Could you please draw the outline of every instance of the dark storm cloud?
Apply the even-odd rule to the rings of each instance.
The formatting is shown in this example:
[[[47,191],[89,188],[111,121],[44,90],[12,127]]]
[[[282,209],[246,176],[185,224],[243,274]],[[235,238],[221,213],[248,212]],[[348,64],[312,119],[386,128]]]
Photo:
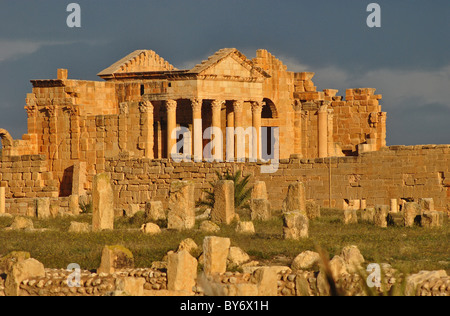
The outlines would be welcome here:
[[[232,0],[210,1],[203,0],[153,1],[147,0],[115,1],[5,0],[0,3],[0,127],[7,128],[16,139],[26,132],[26,115],[23,109],[26,93],[31,92],[30,79],[55,78],[57,68],[69,68],[69,78],[97,80],[96,73],[136,49],[152,49],[178,68],[191,66],[224,47],[236,47],[250,58],[254,57],[256,49],[265,48],[284,60],[295,71],[316,71],[316,85],[320,88],[339,88],[344,95],[346,88],[373,86],[383,95],[383,110],[388,112],[388,143],[399,144],[450,142],[450,128],[447,123],[450,105],[444,96],[443,88],[435,89],[435,85],[450,83],[447,70],[450,64],[450,45],[447,34],[449,30],[450,4],[448,0],[418,1],[375,1],[382,7],[382,26],[379,30],[366,27],[366,7],[371,1],[349,0],[332,1],[266,0]],[[80,3],[82,10],[82,28],[70,30],[66,25],[66,6],[71,2]],[[407,121],[420,120],[420,137],[409,130]],[[423,86],[419,78],[423,72]],[[426,115],[429,108],[434,113]]]

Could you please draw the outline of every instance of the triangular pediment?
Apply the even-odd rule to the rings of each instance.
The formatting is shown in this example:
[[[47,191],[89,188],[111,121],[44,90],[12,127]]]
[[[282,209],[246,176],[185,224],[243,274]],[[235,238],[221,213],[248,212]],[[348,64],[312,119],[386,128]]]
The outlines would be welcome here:
[[[101,77],[110,76],[115,74],[132,73],[154,72],[167,71],[171,71],[176,70],[175,68],[152,50],[137,50],[123,58],[104,70],[97,75]]]
[[[201,75],[231,76],[236,77],[261,77],[265,78],[270,77],[265,71],[255,65],[252,61],[248,59],[236,49],[232,48],[230,49],[223,49],[217,52],[206,60],[196,66],[188,72]]]

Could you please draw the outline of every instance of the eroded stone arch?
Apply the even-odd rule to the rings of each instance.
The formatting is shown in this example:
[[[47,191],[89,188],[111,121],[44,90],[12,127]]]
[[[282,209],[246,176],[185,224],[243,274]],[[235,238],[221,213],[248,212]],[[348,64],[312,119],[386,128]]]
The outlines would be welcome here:
[[[13,145],[13,139],[9,132],[7,130],[3,129],[0,128],[0,141],[2,145],[4,150],[6,149],[10,149]]]

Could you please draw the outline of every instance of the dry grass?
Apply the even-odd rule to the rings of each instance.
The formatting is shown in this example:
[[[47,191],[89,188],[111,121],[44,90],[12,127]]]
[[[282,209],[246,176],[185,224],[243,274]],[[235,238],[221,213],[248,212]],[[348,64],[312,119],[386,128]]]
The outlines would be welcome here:
[[[368,263],[388,263],[403,272],[417,272],[421,270],[434,270],[443,269],[450,273],[450,258],[449,227],[447,223],[442,229],[433,229],[396,227],[380,228],[364,223],[352,225],[342,225],[342,211],[332,210],[322,210],[322,217],[310,222],[310,238],[300,241],[290,241],[282,239],[282,220],[279,215],[267,222],[255,222],[256,235],[235,234],[235,224],[222,226],[218,236],[231,238],[233,246],[239,246],[255,260],[288,265],[296,255],[305,250],[316,250],[318,246],[332,256],[338,254],[345,245],[357,245]],[[139,215],[133,219],[117,219],[115,224],[116,230],[111,232],[76,234],[67,232],[71,221],[91,222],[91,215],[83,215],[75,219],[65,218],[46,220],[33,220],[36,228],[49,228],[44,232],[7,232],[0,230],[0,256],[13,251],[27,251],[48,268],[64,268],[71,263],[78,263],[84,269],[92,270],[98,268],[103,245],[122,244],[134,253],[136,267],[149,267],[153,261],[159,261],[170,250],[175,250],[182,239],[191,238],[199,245],[207,234],[196,229],[182,232],[164,231],[158,236],[145,236],[137,230],[144,221]],[[11,225],[12,219],[0,218],[0,229]],[[241,219],[245,219],[249,214],[241,213]]]

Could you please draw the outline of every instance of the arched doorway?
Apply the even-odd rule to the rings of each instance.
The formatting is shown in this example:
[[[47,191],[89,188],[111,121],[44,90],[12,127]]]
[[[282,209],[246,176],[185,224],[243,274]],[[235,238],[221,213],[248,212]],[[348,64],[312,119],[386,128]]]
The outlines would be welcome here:
[[[275,146],[279,146],[278,138],[279,132],[278,112],[275,103],[271,100],[267,98],[263,98],[263,106],[261,115],[262,123],[261,137],[262,147],[262,156],[263,160],[276,159],[275,154],[276,153]]]
[[[0,150],[1,154],[0,157],[2,155],[9,156],[13,145],[13,139],[8,131],[4,129],[0,129],[0,146],[1,144]]]

